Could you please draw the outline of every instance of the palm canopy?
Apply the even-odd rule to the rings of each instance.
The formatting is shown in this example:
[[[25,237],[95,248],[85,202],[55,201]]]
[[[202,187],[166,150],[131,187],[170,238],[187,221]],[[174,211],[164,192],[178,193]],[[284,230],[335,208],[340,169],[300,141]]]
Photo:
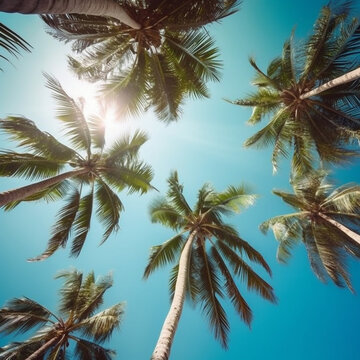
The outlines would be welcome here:
[[[327,90],[315,96],[306,97],[307,92],[359,66],[360,40],[360,28],[358,20],[350,17],[349,2],[334,8],[327,6],[323,7],[315,23],[313,33],[304,43],[294,46],[293,35],[285,42],[281,56],[274,59],[269,65],[266,72],[262,72],[251,57],[250,62],[256,72],[253,83],[257,87],[257,91],[242,99],[233,101],[234,104],[253,107],[253,112],[247,123],[255,125],[265,118],[269,119],[267,125],[246,141],[244,146],[254,146],[258,147],[273,146],[272,160],[274,171],[276,171],[279,156],[288,156],[290,150],[293,149],[292,168],[296,171],[306,171],[310,169],[315,155],[325,162],[343,162],[359,152],[348,147],[354,139],[359,139],[360,121],[359,123],[360,107],[359,79]]]
[[[103,243],[113,232],[117,231],[120,214],[124,207],[116,192],[126,189],[130,192],[146,192],[151,189],[152,170],[150,166],[140,161],[138,155],[140,147],[146,142],[148,136],[139,130],[131,136],[123,136],[113,143],[110,147],[106,147],[104,122],[100,117],[92,116],[87,122],[80,105],[67,95],[57,80],[47,75],[47,85],[52,91],[59,105],[58,118],[65,128],[67,138],[73,146],[72,148],[61,143],[53,136],[38,129],[32,120],[21,117],[10,117],[0,121],[0,129],[9,134],[11,139],[16,141],[18,146],[25,148],[29,152],[21,153],[10,151],[0,151],[0,176],[23,177],[33,180],[43,178],[47,179],[23,188],[14,190],[14,192],[29,188],[33,189],[33,194],[4,205],[6,210],[11,209],[21,201],[46,200],[55,200],[66,196],[66,203],[58,213],[58,218],[52,230],[52,235],[45,253],[34,260],[43,259],[51,255],[60,247],[65,247],[72,230],[75,236],[72,243],[71,255],[78,256],[85,242],[89,230],[94,207],[97,216],[104,228]],[[13,192],[0,193],[5,198]],[[63,171],[70,168],[68,172]]]
[[[345,285],[352,289],[350,280],[345,261],[347,255],[360,259],[360,235],[358,235],[360,222],[360,186],[355,184],[346,184],[337,188],[326,180],[326,171],[313,171],[305,177],[295,177],[292,182],[294,194],[276,190],[273,193],[280,196],[282,200],[294,208],[296,212],[272,218],[261,224],[260,228],[264,233],[271,227],[275,237],[279,242],[277,256],[280,261],[286,262],[294,245],[302,241],[306,247],[311,267],[314,272],[321,281],[326,281],[327,274],[336,285],[341,287]]]
[[[17,57],[21,50],[30,51],[31,45],[27,42],[21,37],[6,26],[0,22],[0,48],[10,55]],[[4,60],[10,62],[7,56],[0,53],[0,58]],[[1,67],[0,71],[2,71]]]
[[[150,210],[151,218],[154,223],[159,223],[178,232],[175,236],[160,245],[153,247],[144,274],[145,279],[156,269],[170,263],[176,263],[171,272],[170,279],[170,292],[173,297],[179,269],[179,257],[187,242],[185,233],[194,235],[190,250],[188,271],[186,277],[186,295],[195,303],[200,302],[204,313],[208,319],[215,336],[223,346],[227,347],[229,327],[228,319],[219,299],[228,296],[237,312],[245,323],[250,324],[252,319],[252,312],[237,285],[234,276],[238,277],[246,283],[248,289],[256,291],[264,298],[272,302],[276,302],[272,287],[259,276],[247,263],[245,259],[260,265],[271,275],[271,270],[261,254],[254,249],[250,244],[240,237],[235,228],[223,222],[223,216],[238,212],[243,208],[253,204],[256,196],[249,194],[246,186],[231,186],[222,192],[217,192],[208,184],[204,185],[198,192],[196,204],[192,209],[183,195],[183,187],[179,182],[177,173],[173,172],[168,179],[169,189],[166,197],[155,200],[152,204]]]
[[[74,51],[79,54],[77,58],[69,57],[69,64],[78,76],[92,81],[107,80],[102,92],[119,103],[126,113],[139,113],[150,107],[154,109],[159,118],[167,122],[179,118],[181,104],[187,96],[200,97],[208,97],[207,80],[219,80],[219,70],[221,65],[213,40],[204,29],[204,25],[217,21],[235,12],[239,1],[199,0],[172,1],[152,0],[128,0],[121,3],[124,9],[141,25],[141,29],[134,29],[111,18],[75,14],[65,15],[44,15],[43,19],[51,28],[50,32],[55,38],[67,42],[72,42]]]
[[[0,310],[0,333],[7,335],[17,333],[25,333],[31,330],[37,329],[34,335],[24,341],[11,343],[0,349],[0,360],[20,359],[53,360],[66,359],[69,352],[73,353],[74,358],[81,360],[111,360],[115,352],[100,345],[110,338],[114,330],[119,327],[124,310],[124,303],[119,303],[97,313],[103,302],[104,293],[112,286],[112,278],[109,274],[96,280],[93,271],[85,276],[82,272],[75,270],[60,272],[56,277],[64,279],[64,284],[60,292],[60,304],[59,308],[60,316],[54,313],[34,300],[25,297],[12,299]],[[70,351],[68,347],[70,342],[74,343]]]

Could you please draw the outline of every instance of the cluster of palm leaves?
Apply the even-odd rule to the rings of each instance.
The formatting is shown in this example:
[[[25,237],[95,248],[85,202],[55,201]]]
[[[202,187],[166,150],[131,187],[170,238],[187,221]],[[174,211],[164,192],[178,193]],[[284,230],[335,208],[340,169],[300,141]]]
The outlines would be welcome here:
[[[139,130],[131,136],[124,136],[113,143],[111,147],[106,147],[104,120],[95,115],[86,120],[81,103],[78,103],[67,94],[55,78],[46,74],[47,84],[58,103],[58,117],[65,129],[66,135],[73,147],[62,144],[53,136],[38,129],[34,122],[22,117],[10,117],[0,121],[0,129],[7,133],[19,146],[29,151],[25,153],[6,151],[0,151],[0,176],[19,176],[34,180],[40,178],[46,179],[27,186],[0,194],[0,206],[4,206],[5,210],[10,210],[23,201],[46,200],[55,200],[66,197],[66,204],[59,211],[48,246],[44,253],[32,260],[41,260],[51,255],[58,249],[66,246],[71,230],[76,234],[72,242],[71,252],[72,256],[78,256],[88,235],[94,206],[97,217],[105,229],[101,244],[117,229],[123,205],[116,192],[126,189],[130,192],[146,192],[151,189],[152,170],[150,166],[140,161],[138,155],[140,147],[146,142],[148,136]]]
[[[246,146],[274,146],[272,160],[274,171],[278,169],[278,157],[292,155],[292,182],[294,194],[281,191],[273,191],[295,209],[295,213],[274,217],[260,225],[265,233],[270,227],[279,243],[278,260],[286,262],[294,245],[301,240],[306,247],[312,269],[322,281],[329,275],[336,285],[352,287],[345,260],[347,255],[360,259],[360,187],[353,183],[336,188],[326,180],[327,171],[315,170],[317,161],[330,164],[346,162],[359,153],[355,142],[360,139],[359,79],[351,79],[336,86],[327,83],[358,66],[360,27],[357,19],[351,18],[349,3],[333,7],[325,5],[314,27],[314,32],[301,47],[294,44],[293,36],[285,42],[282,55],[272,61],[265,73],[250,59],[256,73],[253,83],[258,88],[256,92],[233,103],[254,108],[248,123],[253,125],[268,117],[268,124],[245,142]],[[137,114],[152,106],[159,119],[168,122],[178,118],[185,97],[208,97],[207,80],[219,80],[221,63],[214,42],[204,26],[234,13],[240,1],[198,0],[171,1],[157,0],[115,0],[117,5],[131,21],[122,22],[115,17],[97,15],[93,13],[47,13],[41,16],[55,38],[72,44],[76,57],[69,57],[70,68],[82,79],[102,82],[102,94],[115,100],[124,113]],[[58,103],[58,118],[64,127],[70,146],[61,143],[53,136],[39,129],[34,122],[23,117],[10,117],[0,120],[0,129],[27,152],[0,151],[0,176],[19,176],[36,182],[18,189],[0,193],[0,206],[9,211],[23,201],[67,199],[65,205],[60,209],[47,247],[43,253],[30,260],[43,260],[65,245],[73,232],[71,255],[79,256],[88,235],[94,209],[104,228],[103,243],[117,230],[123,203],[116,193],[123,190],[144,193],[152,189],[152,168],[139,160],[139,150],[148,137],[139,131],[119,139],[110,147],[106,146],[104,120],[98,116],[85,117],[82,103],[71,98],[56,79],[46,74],[47,84]],[[164,243],[153,247],[144,274],[145,279],[161,266],[173,264],[170,276],[171,305],[152,356],[153,360],[168,359],[185,298],[201,306],[217,340],[227,348],[230,325],[220,300],[227,296],[242,320],[250,326],[252,311],[238,285],[239,280],[266,300],[277,302],[272,288],[248,263],[260,265],[270,276],[271,272],[266,260],[223,218],[253,204],[256,198],[245,185],[231,186],[221,193],[208,184],[199,189],[196,203],[192,208],[184,196],[176,171],[169,176],[167,196],[157,198],[150,206],[151,220],[177,231],[175,235]],[[27,298],[13,299],[0,310],[0,332],[6,334],[38,328],[34,336],[22,342],[14,342],[0,349],[0,359],[41,359],[58,360],[66,358],[70,340],[76,343],[71,349],[75,358],[109,360],[114,353],[98,344],[107,340],[119,325],[124,306],[120,303],[95,315],[105,292],[113,284],[109,276],[96,281],[93,272],[86,276],[75,270],[59,274],[66,281],[61,291],[60,315],[56,315],[35,301]],[[8,29],[0,26],[0,44],[13,55],[20,48],[27,49],[27,44]],[[16,11],[10,1],[3,1],[0,10]],[[47,1],[42,0],[36,4],[42,8]]]
[[[303,44],[294,44],[293,34],[284,44],[282,55],[274,59],[269,65],[266,72],[261,71],[252,57],[250,63],[256,72],[253,83],[257,87],[257,91],[244,98],[232,102],[238,105],[254,107],[248,123],[254,125],[265,119],[269,120],[267,125],[246,141],[245,146],[263,147],[273,145],[272,161],[274,170],[277,171],[279,155],[287,157],[293,151],[292,162],[293,171],[303,173],[312,169],[317,157],[324,162],[333,163],[345,162],[358,153],[358,149],[352,146],[355,140],[359,140],[360,128],[359,113],[360,97],[359,89],[360,80],[356,79],[346,84],[327,89],[316,95],[309,96],[309,91],[359,66],[359,55],[360,27],[358,19],[351,18],[349,4],[345,3],[336,7],[324,6],[314,26],[314,32]]]
[[[4,334],[11,334],[17,332],[26,332],[32,329],[37,329],[36,333],[29,339],[21,342],[14,342],[0,349],[0,359],[44,360],[42,359],[54,360],[67,359],[68,353],[72,353],[78,360],[86,360],[97,359],[110,360],[115,353],[111,350],[105,348],[99,344],[109,339],[115,329],[119,327],[124,310],[124,303],[118,303],[100,312],[96,312],[102,304],[104,294],[112,285],[112,276],[106,276],[96,280],[93,271],[86,276],[76,270],[60,272],[56,277],[64,279],[64,284],[60,292],[60,303],[58,315],[54,313],[34,300],[25,297],[12,299],[0,311],[0,332]],[[71,342],[75,344],[70,350],[68,349]]]
[[[153,202],[150,209],[152,222],[159,223],[176,231],[176,235],[161,245],[153,247],[144,274],[145,279],[160,266],[175,262],[170,274],[170,293],[173,300],[169,313],[176,311],[175,320],[170,318],[164,323],[162,332],[168,331],[170,335],[166,340],[170,346],[163,347],[161,334],[153,355],[154,359],[169,358],[170,348],[181,313],[185,295],[195,303],[201,303],[204,314],[208,317],[210,326],[213,330],[215,337],[219,339],[224,347],[227,347],[227,337],[229,329],[229,324],[224,309],[219,301],[226,293],[242,320],[250,326],[252,318],[252,312],[237,285],[234,276],[240,277],[246,284],[249,290],[253,290],[269,301],[276,302],[272,287],[255,272],[244,259],[243,254],[251,261],[261,265],[271,276],[271,270],[262,256],[247,242],[241,238],[235,228],[223,221],[223,216],[228,215],[252,204],[255,199],[255,195],[250,194],[246,186],[230,187],[222,192],[216,192],[209,184],[205,184],[198,192],[197,200],[195,205],[192,209],[183,195],[183,187],[179,182],[177,173],[173,172],[168,179],[169,190],[166,197],[160,197]]]
[[[346,163],[359,154],[358,143],[360,136],[360,86],[359,59],[360,25],[358,19],[351,17],[351,4],[347,2],[334,7],[328,6],[323,7],[315,24],[313,34],[300,46],[294,44],[293,35],[284,43],[282,55],[274,59],[269,65],[266,72],[262,71],[251,57],[250,62],[256,73],[253,83],[257,88],[256,92],[233,102],[234,104],[253,107],[253,111],[248,123],[254,125],[265,119],[269,119],[267,125],[247,140],[244,145],[258,147],[273,146],[272,161],[274,172],[277,171],[279,156],[287,157],[292,151],[292,167],[291,182],[295,194],[274,190],[275,194],[281,197],[283,201],[296,209],[296,213],[275,217],[263,223],[260,227],[265,233],[271,227],[276,238],[280,243],[277,256],[280,261],[286,261],[294,244],[300,240],[305,244],[313,271],[323,282],[328,275],[336,285],[352,287],[345,263],[346,255],[358,258],[360,254],[360,235],[356,232],[359,228],[360,187],[354,184],[347,184],[335,189],[326,179],[328,172],[324,170],[326,164]],[[354,77],[345,74],[350,70],[358,75]]]
[[[233,13],[239,1],[199,0],[170,1],[156,0],[129,0],[120,2],[128,14],[141,25],[140,29],[135,29],[112,18],[76,14],[56,15],[44,15],[43,20],[53,29],[49,32],[59,40],[72,43],[73,52],[80,54],[75,58],[69,56],[69,63],[72,70],[80,77],[92,81],[107,80],[101,92],[118,102],[122,111],[129,113],[140,113],[151,106],[159,118],[167,122],[178,118],[185,97],[209,97],[206,80],[219,81],[221,63],[213,40],[203,26],[221,19]]]

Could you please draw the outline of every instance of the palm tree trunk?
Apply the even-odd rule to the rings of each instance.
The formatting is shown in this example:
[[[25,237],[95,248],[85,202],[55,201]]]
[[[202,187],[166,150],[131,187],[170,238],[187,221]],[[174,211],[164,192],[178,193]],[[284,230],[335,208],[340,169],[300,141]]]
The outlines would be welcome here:
[[[336,78],[300,96],[300,99],[304,99],[317,95],[322,92],[337,86],[350,82],[359,78],[360,78],[360,67],[356,69]]]
[[[153,360],[167,360],[169,357],[172,344],[180,317],[182,312],[185,296],[187,283],[186,282],[190,256],[193,242],[197,232],[193,231],[189,236],[180,257],[175,289],[174,296],[168,313],[160,333],[158,340],[151,358]]]
[[[78,175],[84,174],[88,172],[88,169],[83,169],[66,172],[30,185],[0,193],[0,207],[4,206],[11,202],[24,200],[28,197],[38,193],[43,190],[62,181]]]
[[[54,337],[52,338],[44,344],[41,347],[28,357],[24,360],[34,360],[51,346],[54,342],[58,340],[58,338],[56,337]]]
[[[326,215],[321,213],[317,214],[323,219],[330,223],[334,226],[336,227],[344,233],[353,240],[359,245],[360,245],[360,235],[353,231],[348,228],[335,220],[334,220]]]
[[[113,0],[0,0],[0,11],[5,12],[13,12],[25,14],[67,14],[74,13],[99,16],[111,17],[116,19],[134,29],[140,29],[142,26],[128,15],[122,6],[121,6]]]

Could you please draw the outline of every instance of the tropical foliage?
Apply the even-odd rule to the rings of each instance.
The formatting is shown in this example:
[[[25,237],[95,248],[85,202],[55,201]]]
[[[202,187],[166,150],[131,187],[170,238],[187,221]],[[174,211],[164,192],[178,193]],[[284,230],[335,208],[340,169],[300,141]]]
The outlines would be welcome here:
[[[21,37],[6,26],[0,22],[0,48],[4,50],[6,54],[7,53],[11,55],[16,57],[20,54],[20,50],[30,51],[31,45],[28,43]],[[7,56],[0,53],[0,58],[8,62],[10,61]],[[3,70],[0,68],[1,72]]]
[[[305,177],[294,178],[292,182],[294,193],[290,193],[274,190],[274,194],[280,196],[282,200],[294,208],[296,212],[271,218],[263,223],[260,228],[265,233],[270,227],[279,243],[277,256],[280,261],[286,262],[294,245],[302,241],[306,247],[311,267],[314,272],[320,280],[325,281],[328,275],[337,286],[345,286],[352,290],[350,278],[345,261],[347,255],[356,258],[360,258],[360,200],[360,186],[355,184],[348,184],[338,187],[328,182],[324,171],[317,171],[309,174]]]
[[[21,117],[11,117],[0,121],[0,128],[10,135],[11,139],[16,141],[17,145],[30,151],[25,153],[10,151],[0,151],[0,175],[23,177],[31,179],[48,178],[44,180],[26,187],[0,194],[0,199],[9,197],[12,193],[21,194],[24,189],[33,189],[32,194],[5,204],[6,211],[14,208],[20,201],[53,200],[66,197],[66,204],[59,211],[46,252],[32,260],[40,260],[52,255],[59,247],[65,247],[71,232],[75,235],[72,242],[71,255],[78,256],[83,246],[89,232],[94,206],[99,220],[104,227],[104,233],[101,243],[107,240],[110,235],[117,230],[120,214],[124,207],[116,192],[126,189],[130,192],[145,192],[152,188],[150,184],[152,173],[151,167],[138,159],[139,149],[148,138],[143,132],[137,131],[131,136],[124,136],[113,143],[110,147],[106,147],[104,121],[96,116],[92,116],[86,121],[81,105],[67,95],[58,81],[47,75],[47,86],[51,89],[58,104],[58,118],[64,125],[67,137],[73,148],[64,145],[51,135],[38,129],[32,120]],[[73,170],[64,172],[68,168]]]
[[[120,2],[129,15],[141,25],[141,29],[134,29],[111,18],[75,14],[63,15],[46,15],[42,18],[53,29],[49,32],[58,39],[67,42],[71,41],[74,52],[79,54],[76,58],[70,57],[69,64],[78,76],[92,81],[107,80],[102,92],[116,100],[127,113],[140,113],[149,107],[153,108],[160,119],[170,121],[179,118],[181,104],[187,96],[200,97],[208,97],[208,90],[205,83],[209,80],[219,80],[220,63],[217,50],[214,46],[214,41],[204,29],[204,25],[217,21],[233,13],[240,1],[199,0],[171,1],[149,0],[128,0]]]
[[[360,28],[358,19],[350,17],[349,2],[345,2],[333,8],[324,6],[314,26],[314,33],[303,43],[294,46],[293,35],[284,44],[282,55],[276,58],[269,64],[266,73],[259,69],[252,57],[250,61],[256,72],[253,83],[257,87],[257,91],[242,99],[236,100],[234,104],[253,107],[253,112],[248,123],[253,125],[268,117],[269,123],[245,142],[245,146],[254,146],[258,147],[273,146],[272,159],[274,171],[277,169],[279,156],[288,156],[291,148],[293,149],[292,169],[299,172],[305,172],[312,168],[316,152],[320,159],[326,162],[339,163],[350,160],[348,159],[358,151],[347,147],[354,140],[359,139],[360,129],[359,114],[360,96],[359,89],[360,79],[323,91],[315,96],[306,97],[307,92],[359,66],[359,54]]]
[[[179,275],[184,270],[179,262],[179,257],[186,247],[190,247],[185,266],[186,270],[184,286],[182,290],[195,303],[200,302],[204,313],[208,317],[210,326],[216,337],[225,348],[228,342],[229,323],[224,309],[220,301],[225,295],[229,297],[235,309],[243,321],[249,325],[252,319],[252,312],[237,285],[235,277],[239,278],[246,283],[248,289],[253,290],[269,301],[276,302],[272,287],[259,276],[248,264],[247,260],[260,265],[271,275],[271,270],[262,256],[247,242],[240,237],[235,228],[223,221],[223,216],[238,212],[242,208],[253,204],[256,196],[249,194],[247,187],[243,185],[237,187],[231,186],[222,192],[216,192],[208,183],[199,190],[195,206],[191,208],[183,194],[183,187],[179,182],[177,173],[173,172],[168,180],[169,189],[166,197],[160,197],[153,202],[150,209],[152,222],[159,223],[176,231],[176,235],[162,244],[152,248],[148,264],[144,272],[145,279],[159,267],[176,262],[170,274],[170,293],[173,298]],[[163,359],[153,355],[155,359]]]
[[[113,331],[119,327],[124,310],[124,303],[119,303],[99,312],[95,313],[102,304],[105,292],[112,286],[112,277],[108,275],[100,278],[96,281],[93,271],[86,276],[76,270],[60,272],[56,277],[64,279],[64,284],[60,292],[60,304],[59,308],[60,316],[54,313],[34,300],[25,297],[12,299],[0,310],[0,332],[5,335],[17,333],[25,333],[33,329],[37,329],[34,335],[25,341],[13,342],[6,346],[0,348],[0,360],[19,359],[54,360],[67,359],[72,352],[75,359],[84,360],[109,360],[113,358],[114,351],[104,348],[101,344],[110,339]],[[69,351],[69,346],[72,341],[74,344]]]

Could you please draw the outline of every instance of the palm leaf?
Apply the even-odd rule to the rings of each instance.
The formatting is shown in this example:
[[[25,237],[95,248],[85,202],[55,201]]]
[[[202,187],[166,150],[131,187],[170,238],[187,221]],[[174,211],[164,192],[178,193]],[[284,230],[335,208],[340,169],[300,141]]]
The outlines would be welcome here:
[[[55,78],[45,73],[44,75],[47,81],[46,85],[53,93],[54,98],[58,101],[58,119],[63,122],[67,131],[66,133],[73,145],[77,148],[82,149],[87,151],[88,157],[90,156],[91,148],[91,137],[89,128],[82,111],[73,99],[69,97],[60,84]]]

